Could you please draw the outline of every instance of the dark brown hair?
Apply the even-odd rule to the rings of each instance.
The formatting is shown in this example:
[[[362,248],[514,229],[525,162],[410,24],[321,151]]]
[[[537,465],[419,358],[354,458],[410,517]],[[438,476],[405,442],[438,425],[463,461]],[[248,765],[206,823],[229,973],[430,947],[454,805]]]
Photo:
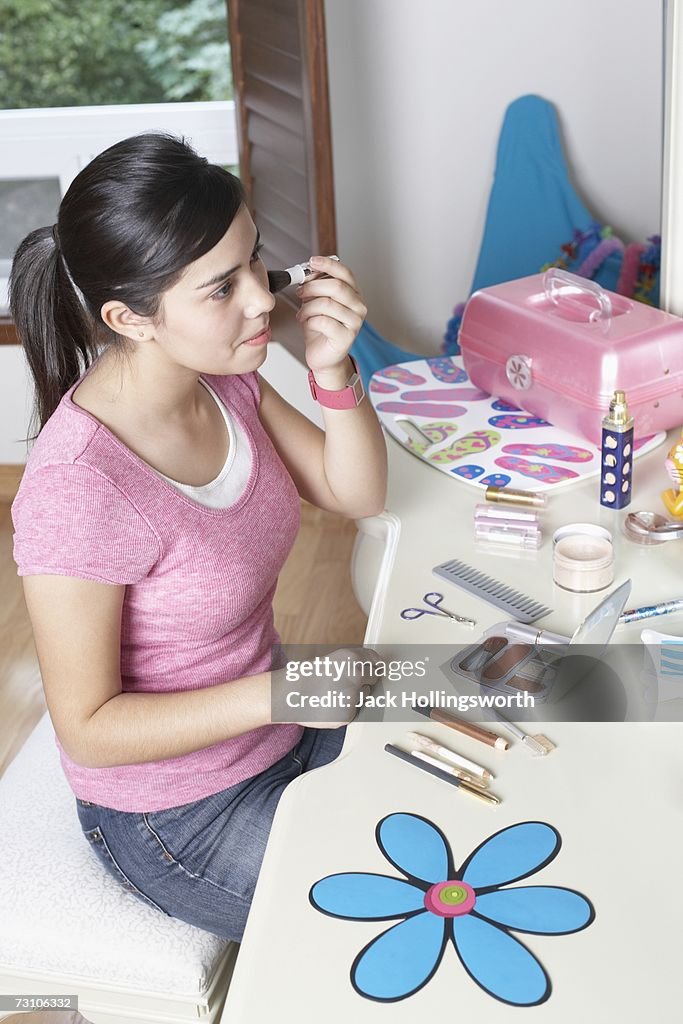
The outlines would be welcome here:
[[[105,302],[117,298],[141,316],[155,317],[159,311],[162,293],[176,283],[185,267],[213,248],[224,235],[244,201],[243,186],[234,175],[201,157],[182,139],[163,133],[146,133],[119,142],[96,157],[75,178],[61,202],[56,225],[36,229],[23,240],[15,253],[10,278],[10,309],[35,382],[34,420],[40,431],[62,397],[94,360],[103,345],[123,344],[128,340],[110,330],[101,319],[100,311]]]

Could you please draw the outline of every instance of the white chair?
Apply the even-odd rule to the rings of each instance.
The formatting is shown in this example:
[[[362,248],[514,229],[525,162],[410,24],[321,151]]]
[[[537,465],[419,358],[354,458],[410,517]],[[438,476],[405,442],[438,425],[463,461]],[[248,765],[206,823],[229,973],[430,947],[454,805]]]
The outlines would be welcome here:
[[[126,891],[96,860],[81,832],[74,800],[60,765],[51,722],[46,713],[0,780],[0,994],[78,994],[81,1014],[94,1024],[191,1024],[212,1024],[219,1020],[238,946],[159,913]]]

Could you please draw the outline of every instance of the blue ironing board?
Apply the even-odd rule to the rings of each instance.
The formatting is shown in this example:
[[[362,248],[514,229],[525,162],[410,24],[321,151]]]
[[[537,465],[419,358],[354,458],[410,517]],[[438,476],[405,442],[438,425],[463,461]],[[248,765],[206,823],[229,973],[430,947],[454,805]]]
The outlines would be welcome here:
[[[562,149],[557,115],[552,104],[538,96],[528,95],[515,100],[506,110],[497,148],[496,164],[480,251],[471,291],[536,273],[560,251],[562,244],[571,239],[575,230],[588,231],[594,219],[572,185]]]
[[[587,234],[598,225],[572,184],[562,148],[557,114],[552,104],[536,95],[526,95],[508,105],[499,137],[493,183],[490,194],[481,246],[470,294],[480,289],[533,274],[560,255],[562,245],[575,238],[577,234]],[[606,288],[615,291],[621,266],[621,254],[613,254],[607,258],[593,278]],[[463,307],[458,306],[448,324],[444,351],[451,355],[458,353],[457,335]],[[566,268],[574,271],[583,261],[587,249],[581,244],[578,258]],[[588,251],[596,244],[591,240]]]

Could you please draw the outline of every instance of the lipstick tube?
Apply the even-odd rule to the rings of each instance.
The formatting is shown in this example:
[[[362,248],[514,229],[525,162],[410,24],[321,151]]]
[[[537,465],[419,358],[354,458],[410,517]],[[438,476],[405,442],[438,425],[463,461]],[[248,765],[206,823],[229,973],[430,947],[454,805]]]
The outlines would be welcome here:
[[[542,493],[533,492],[490,485],[486,487],[485,496],[486,501],[509,505],[532,507],[543,509],[547,508],[547,496]]]

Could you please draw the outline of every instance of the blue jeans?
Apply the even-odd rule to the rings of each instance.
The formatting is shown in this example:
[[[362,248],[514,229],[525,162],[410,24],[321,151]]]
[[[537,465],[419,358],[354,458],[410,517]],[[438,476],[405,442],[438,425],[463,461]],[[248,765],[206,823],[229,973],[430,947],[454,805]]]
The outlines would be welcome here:
[[[77,799],[78,817],[91,849],[103,865],[132,894],[163,913],[230,940],[241,940],[277,804],[286,786],[304,772],[329,763],[339,755],[346,729],[322,730],[307,728],[296,747],[264,772],[197,802],[150,813],[122,812]]]

